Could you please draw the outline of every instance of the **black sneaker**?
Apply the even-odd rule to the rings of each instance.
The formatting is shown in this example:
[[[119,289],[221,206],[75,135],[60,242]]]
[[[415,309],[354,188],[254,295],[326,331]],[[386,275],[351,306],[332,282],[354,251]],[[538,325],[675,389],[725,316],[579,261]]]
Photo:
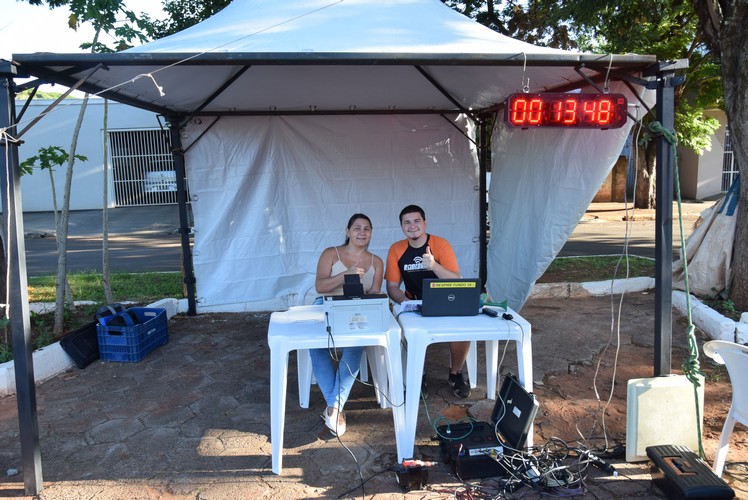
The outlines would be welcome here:
[[[449,384],[453,389],[453,394],[460,398],[468,398],[471,394],[471,390],[469,385],[461,371],[453,375],[450,371],[448,380]]]
[[[421,395],[423,399],[427,399],[429,395],[428,388],[425,377],[422,377],[421,390]]]

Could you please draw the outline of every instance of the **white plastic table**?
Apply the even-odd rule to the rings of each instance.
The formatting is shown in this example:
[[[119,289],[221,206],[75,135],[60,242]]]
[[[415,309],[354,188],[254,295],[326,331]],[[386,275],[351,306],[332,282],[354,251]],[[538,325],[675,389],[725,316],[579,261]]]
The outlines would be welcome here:
[[[328,336],[324,319],[323,306],[317,305],[291,307],[288,311],[271,313],[268,331],[268,342],[271,353],[271,374],[270,393],[271,415],[272,469],[275,474],[281,474],[288,367],[288,353],[293,350],[304,350],[328,347]],[[401,338],[401,330],[394,317],[390,315],[390,322],[388,330],[382,332],[366,333],[344,333],[334,335],[334,343],[337,348],[356,346],[375,346],[380,348],[385,354],[389,386],[389,396],[392,406],[395,434],[397,446],[398,462],[410,457],[402,454],[404,425],[403,384],[400,342]]]
[[[531,324],[510,308],[506,312],[514,318],[508,321],[502,318],[503,309],[497,308],[499,317],[491,317],[483,314],[465,317],[424,317],[415,312],[399,313],[398,320],[407,343],[406,372],[405,433],[403,449],[407,456],[413,455],[419,407],[421,380],[424,368],[426,351],[430,344],[435,343],[458,341],[486,341],[486,349],[487,394],[490,399],[495,399],[498,372],[498,353],[499,341],[515,341],[517,345],[518,376],[519,381],[528,392],[532,392],[532,355]],[[527,446],[532,446],[533,432],[531,428],[527,438]],[[407,390],[414,387],[419,390]]]

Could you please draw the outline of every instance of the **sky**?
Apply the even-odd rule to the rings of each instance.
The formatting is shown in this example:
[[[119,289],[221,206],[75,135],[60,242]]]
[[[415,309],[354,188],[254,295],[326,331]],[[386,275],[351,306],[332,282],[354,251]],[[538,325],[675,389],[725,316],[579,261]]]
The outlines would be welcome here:
[[[80,43],[89,42],[93,39],[93,29],[83,25],[77,32],[67,27],[68,10],[65,6],[52,10],[45,6],[30,6],[27,1],[7,0],[0,0],[0,58],[10,60],[13,53],[21,54],[38,52],[79,53],[84,52],[79,47]],[[165,17],[159,0],[125,0],[125,4],[131,11],[148,13],[152,19],[161,19]],[[103,42],[111,46],[111,39],[104,38]]]

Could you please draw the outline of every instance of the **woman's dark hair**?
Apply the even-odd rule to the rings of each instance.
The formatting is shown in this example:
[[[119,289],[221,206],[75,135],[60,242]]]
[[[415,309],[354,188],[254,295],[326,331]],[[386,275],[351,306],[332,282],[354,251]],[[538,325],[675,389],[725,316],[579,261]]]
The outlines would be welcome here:
[[[360,213],[356,213],[351,216],[349,220],[346,229],[350,229],[354,222],[358,219],[364,219],[369,223],[370,227],[374,228],[370,219],[367,215]],[[347,235],[345,240],[344,245],[347,245],[349,242],[349,236],[348,238]]]

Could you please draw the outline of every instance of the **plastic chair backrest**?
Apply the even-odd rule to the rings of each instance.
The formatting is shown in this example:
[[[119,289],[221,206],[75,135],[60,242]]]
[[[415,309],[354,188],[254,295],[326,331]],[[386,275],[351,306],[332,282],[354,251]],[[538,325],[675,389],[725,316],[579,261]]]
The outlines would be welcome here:
[[[748,414],[748,346],[726,341],[718,340],[713,340],[705,343],[703,347],[705,354],[719,363],[725,365],[728,371],[733,391],[732,402],[732,406],[739,412],[744,415]]]

